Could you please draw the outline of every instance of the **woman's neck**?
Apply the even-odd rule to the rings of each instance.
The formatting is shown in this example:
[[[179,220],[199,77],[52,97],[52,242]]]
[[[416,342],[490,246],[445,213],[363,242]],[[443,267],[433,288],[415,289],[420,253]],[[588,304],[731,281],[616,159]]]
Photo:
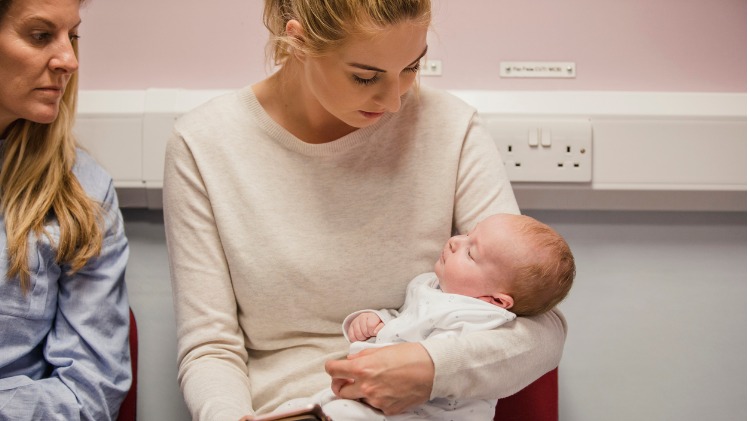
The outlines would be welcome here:
[[[340,138],[356,130],[356,128],[346,124],[328,112],[309,90],[295,62],[290,62],[281,67],[277,72],[252,87],[256,97],[261,105],[271,118],[296,137],[307,143],[318,144],[330,142]]]
[[[10,119],[11,120],[0,119],[0,139],[4,139],[7,135],[7,133],[10,127],[14,120]]]

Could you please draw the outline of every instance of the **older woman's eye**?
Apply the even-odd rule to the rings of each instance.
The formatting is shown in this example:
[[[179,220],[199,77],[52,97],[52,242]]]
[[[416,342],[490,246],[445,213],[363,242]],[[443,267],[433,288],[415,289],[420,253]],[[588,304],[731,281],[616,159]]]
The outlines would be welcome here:
[[[34,32],[29,36],[37,43],[42,43],[46,42],[51,39],[52,35],[50,33],[46,32]]]

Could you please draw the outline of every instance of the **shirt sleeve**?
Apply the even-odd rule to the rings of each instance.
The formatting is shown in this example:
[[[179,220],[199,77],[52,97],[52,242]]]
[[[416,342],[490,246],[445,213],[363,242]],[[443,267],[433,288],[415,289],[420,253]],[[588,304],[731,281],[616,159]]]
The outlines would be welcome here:
[[[111,182],[102,203],[104,210],[104,236],[101,254],[91,260],[79,271],[73,274],[66,274],[67,267],[61,267],[57,300],[58,306],[53,325],[44,345],[43,354],[51,370],[49,376],[39,380],[19,375],[0,380],[0,390],[7,391],[12,390],[12,397],[0,406],[0,419],[86,420],[111,420],[117,417],[120,405],[130,387],[132,379],[128,341],[129,333],[129,307],[124,277],[128,254],[128,245],[115,192]]]
[[[556,310],[533,318],[521,317],[491,331],[472,333],[462,337],[449,339],[431,338],[422,342],[434,362],[435,374],[431,398],[440,397],[486,399],[497,399],[515,393],[558,365],[561,359],[567,328],[563,315]],[[479,118],[475,115],[467,131],[460,161],[454,213],[454,225],[457,232],[466,233],[487,216],[497,213],[520,213],[499,153],[491,137]]]

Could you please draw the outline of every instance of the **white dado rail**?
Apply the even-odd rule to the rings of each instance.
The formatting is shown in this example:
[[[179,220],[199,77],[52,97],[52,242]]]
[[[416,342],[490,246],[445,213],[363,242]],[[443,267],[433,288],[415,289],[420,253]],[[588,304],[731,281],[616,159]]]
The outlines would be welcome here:
[[[476,107],[488,126],[502,154],[521,209],[746,211],[747,163],[746,94],[730,93],[590,92],[546,92],[464,91],[454,90],[454,94]],[[81,91],[76,131],[81,144],[113,175],[122,207],[160,208],[165,144],[176,118],[200,104],[227,91],[210,90],[150,89],[143,91]]]

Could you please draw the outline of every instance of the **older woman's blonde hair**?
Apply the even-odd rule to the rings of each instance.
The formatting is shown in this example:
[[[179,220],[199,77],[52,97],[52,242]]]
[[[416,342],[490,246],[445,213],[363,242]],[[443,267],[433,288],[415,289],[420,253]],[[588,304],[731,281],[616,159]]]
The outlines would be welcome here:
[[[274,65],[281,65],[288,59],[293,48],[298,49],[309,55],[320,55],[337,48],[352,35],[368,34],[388,26],[409,20],[429,27],[431,19],[431,0],[265,0],[264,23],[271,33],[267,52]],[[304,31],[304,39],[297,39],[286,34],[286,23],[293,19],[299,21]]]
[[[61,100],[59,114],[51,124],[42,124],[22,119],[16,120],[7,128],[2,145],[2,165],[0,169],[0,208],[3,214],[7,240],[8,278],[19,277],[23,291],[28,291],[31,276],[28,264],[29,244],[43,235],[49,236],[44,225],[56,220],[60,228],[60,237],[57,241],[56,263],[67,266],[70,274],[80,270],[86,262],[100,253],[103,235],[101,227],[102,213],[101,205],[91,200],[78,181],[72,170],[76,159],[76,141],[72,132],[77,105],[78,75],[76,71],[71,77]],[[0,22],[4,18],[11,4],[11,0],[1,0],[0,5]],[[73,48],[77,58],[78,54],[77,42],[73,40]]]

